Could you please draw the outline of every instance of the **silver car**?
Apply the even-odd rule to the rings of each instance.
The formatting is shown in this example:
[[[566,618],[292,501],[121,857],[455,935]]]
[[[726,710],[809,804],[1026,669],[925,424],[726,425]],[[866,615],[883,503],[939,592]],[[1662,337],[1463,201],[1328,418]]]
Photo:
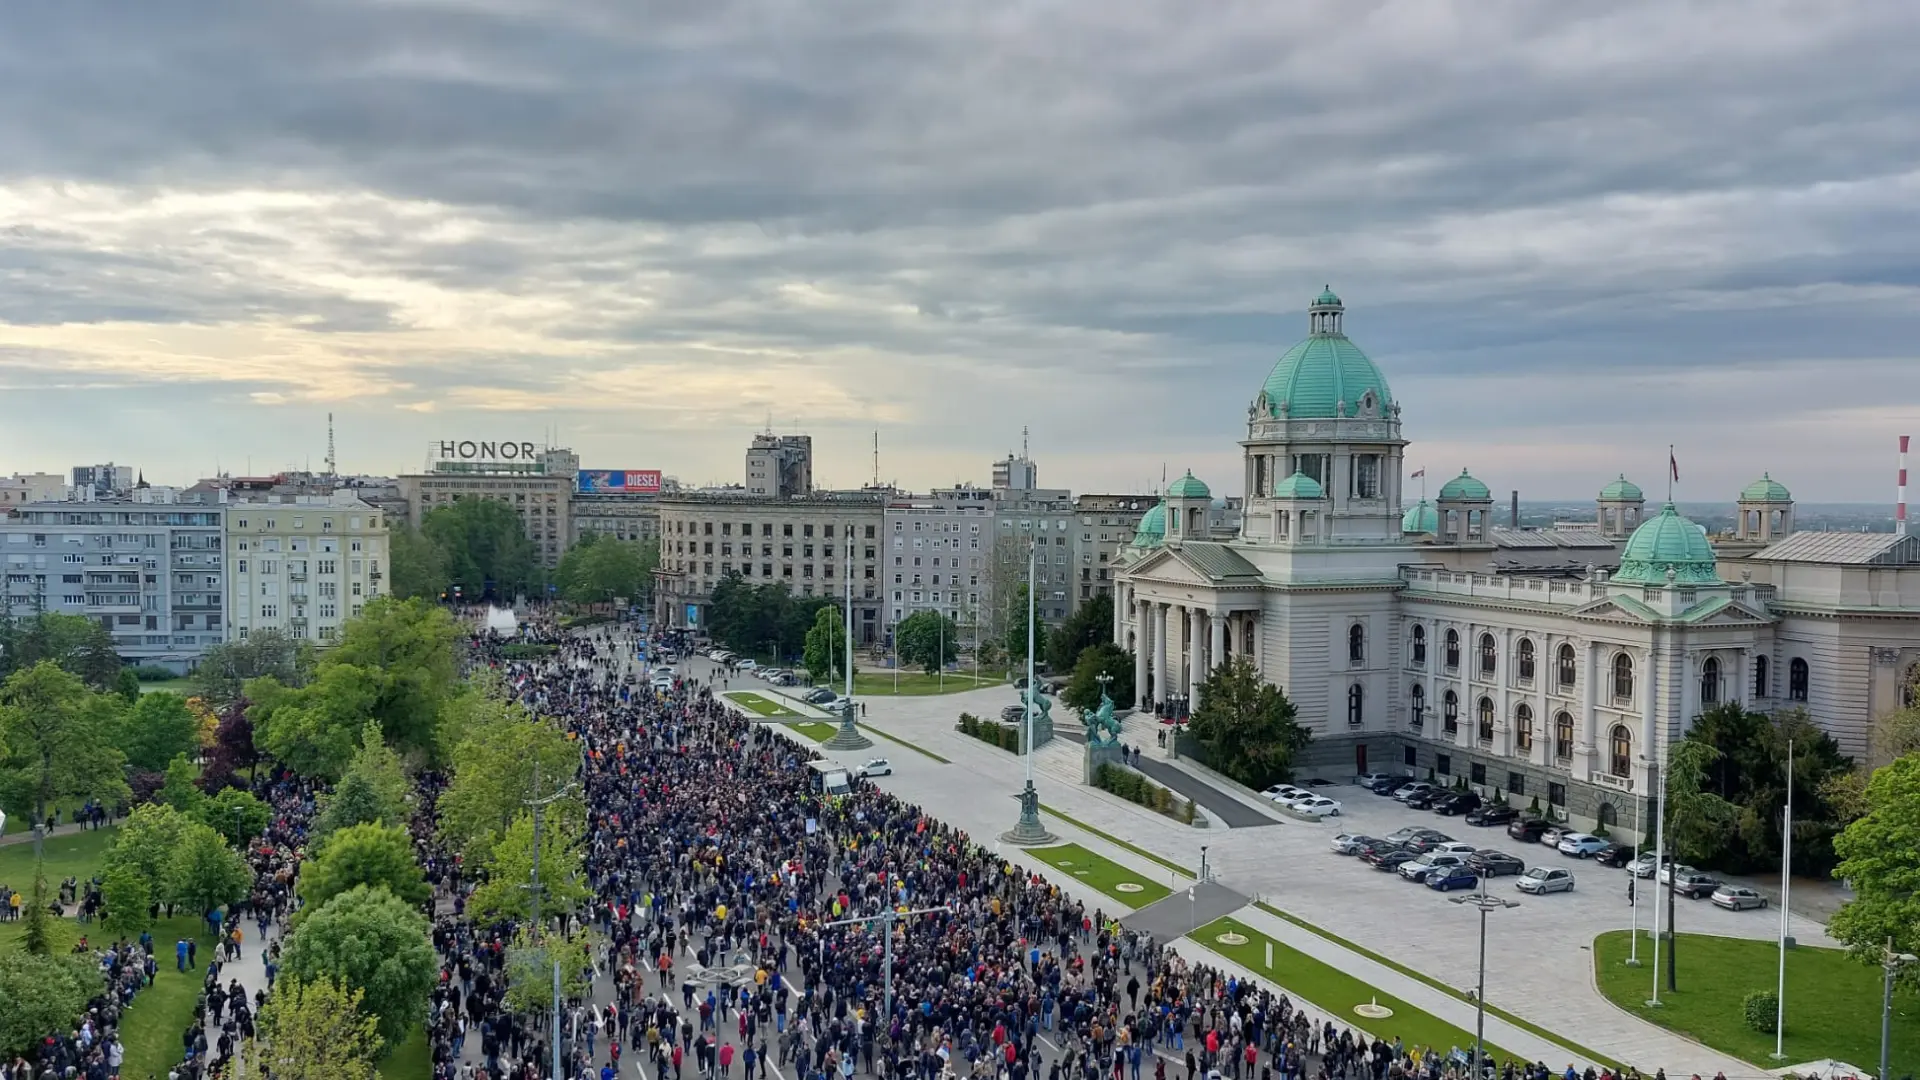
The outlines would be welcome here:
[[[1543,895],[1548,893],[1572,891],[1575,883],[1573,873],[1565,868],[1537,866],[1529,869],[1517,878],[1515,885],[1518,890],[1535,895]]]

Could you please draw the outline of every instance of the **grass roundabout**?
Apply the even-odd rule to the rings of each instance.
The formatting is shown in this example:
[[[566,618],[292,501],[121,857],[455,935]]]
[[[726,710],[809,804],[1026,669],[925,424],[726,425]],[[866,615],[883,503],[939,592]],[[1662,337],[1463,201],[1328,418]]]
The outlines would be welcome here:
[[[1064,844],[1056,846],[1032,849],[1031,854],[1050,866],[1067,872],[1099,891],[1131,907],[1143,907],[1169,895],[1171,889],[1148,879],[1128,868],[1075,844]]]

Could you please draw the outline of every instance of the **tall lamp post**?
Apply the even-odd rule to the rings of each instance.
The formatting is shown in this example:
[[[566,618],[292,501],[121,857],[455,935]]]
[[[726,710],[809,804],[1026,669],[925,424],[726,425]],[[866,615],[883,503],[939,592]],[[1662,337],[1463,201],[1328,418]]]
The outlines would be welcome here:
[[[891,1023],[893,996],[893,980],[892,938],[895,925],[902,918],[927,914],[953,914],[951,907],[938,907],[908,910],[901,910],[890,907],[877,915],[844,919],[821,924],[822,931],[830,927],[879,923],[883,933],[883,1022],[875,1027],[884,1032]],[[824,933],[821,940],[822,958],[824,957]]]
[[[1000,838],[1009,843],[1026,846],[1036,846],[1056,843],[1058,838],[1046,830],[1039,817],[1039,801],[1033,773],[1034,730],[1033,725],[1037,691],[1035,669],[1035,648],[1037,540],[1030,538],[1028,589],[1028,608],[1026,686],[1023,716],[1025,771],[1025,787],[1017,797],[1020,804],[1020,813],[1015,827]]]
[[[874,743],[857,730],[855,719],[856,707],[853,697],[853,653],[851,633],[852,623],[852,589],[853,547],[850,541],[846,544],[844,584],[845,600],[843,634],[845,653],[845,690],[842,703],[840,726],[834,735],[823,744],[825,748],[839,750],[860,750],[872,747]]]
[[[1518,902],[1486,894],[1486,878],[1481,876],[1479,892],[1450,898],[1450,902],[1475,908],[1480,913],[1479,938],[1478,978],[1475,996],[1476,1024],[1472,1079],[1479,1080],[1483,1076],[1484,1046],[1485,988],[1487,925],[1487,916],[1490,912],[1521,906]]]
[[[1920,961],[1920,957],[1910,953],[1895,953],[1891,937],[1883,950],[1883,1000],[1879,1068],[1878,1079],[1885,1080],[1889,1074],[1890,1026],[1892,995],[1895,976],[1901,968]]]

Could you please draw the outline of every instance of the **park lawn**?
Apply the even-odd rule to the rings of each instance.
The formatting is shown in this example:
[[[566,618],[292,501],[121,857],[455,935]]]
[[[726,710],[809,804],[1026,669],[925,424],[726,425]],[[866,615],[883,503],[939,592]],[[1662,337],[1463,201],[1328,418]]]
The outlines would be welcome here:
[[[938,674],[931,675],[921,671],[903,671],[896,674],[892,672],[856,672],[854,679],[854,690],[856,698],[863,696],[923,696],[944,693],[956,693],[975,689],[1004,685],[1005,680],[999,676],[982,675],[977,680],[971,673],[949,672],[944,676],[944,683]]]
[[[1641,932],[1639,968],[1625,965],[1632,944],[1627,930],[1599,934],[1593,950],[1597,986],[1611,1002],[1634,1015],[1762,1067],[1770,1067],[1776,1036],[1746,1026],[1742,1000],[1751,991],[1776,989],[1779,954],[1776,941],[1681,934],[1677,951],[1678,991],[1666,991],[1663,973],[1660,1008],[1646,1007],[1653,985],[1651,934]],[[1830,1058],[1871,1068],[1877,1066],[1883,984],[1880,968],[1860,963],[1842,951],[1801,945],[1787,952],[1784,1052],[1791,1063]],[[1890,1068],[1895,1076],[1920,1071],[1920,995],[1896,989],[1893,1001]]]
[[[730,691],[723,694],[727,699],[758,716],[774,718],[796,717],[803,714],[781,703],[756,693],[741,691]]]
[[[1400,1037],[1407,1047],[1427,1047],[1445,1055],[1453,1046],[1471,1051],[1474,1033],[1452,1025],[1319,960],[1308,956],[1230,917],[1207,924],[1188,936],[1194,941],[1269,980],[1292,995],[1312,1003],[1349,1025],[1389,1042]],[[1377,1020],[1356,1015],[1353,1008],[1371,1001],[1392,1010],[1392,1016]],[[1515,1056],[1489,1043],[1484,1050],[1493,1061],[1517,1060]],[[1229,945],[1219,942],[1217,937],[1231,932],[1245,936],[1246,944]],[[1275,965],[1270,971],[1266,965],[1266,948],[1271,944]]]
[[[141,694],[164,691],[177,693],[183,696],[189,696],[193,687],[193,680],[186,677],[139,683]]]
[[[835,724],[817,721],[806,721],[808,722],[788,723],[787,727],[819,743],[824,743],[837,733],[838,728]]]
[[[107,848],[119,832],[116,826],[98,830],[85,830],[48,836],[43,841],[45,872],[50,892],[56,892],[61,881],[70,875],[83,882],[97,874]],[[31,839],[0,845],[0,883],[23,892],[30,892],[34,871],[34,854]]]
[[[1170,895],[1170,889],[1105,857],[1092,852],[1079,845],[1069,844],[1031,849],[1031,854],[1050,866],[1067,873],[1103,893],[1133,908],[1142,908]]]
[[[377,1067],[377,1071],[382,1080],[420,1080],[432,1074],[431,1049],[424,1027],[414,1029]]]

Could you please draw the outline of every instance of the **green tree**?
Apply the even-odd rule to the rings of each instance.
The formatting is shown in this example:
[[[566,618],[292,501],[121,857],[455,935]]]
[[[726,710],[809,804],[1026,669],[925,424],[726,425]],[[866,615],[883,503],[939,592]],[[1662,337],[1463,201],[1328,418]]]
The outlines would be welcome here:
[[[1023,667],[1027,659],[1029,615],[1028,586],[1023,582],[1014,588],[1005,605],[1003,646],[1011,666]],[[1047,625],[1037,622],[1033,629],[1036,660],[1046,657],[1049,637]]]
[[[561,967],[561,993],[568,999],[583,997],[589,988],[590,940],[584,932],[565,936],[550,932],[536,940],[526,927],[516,933],[508,952],[506,1001],[510,1008],[523,1013],[537,1013],[549,1006],[552,994],[552,966],[557,960]]]
[[[396,1045],[424,1018],[428,996],[437,980],[439,967],[425,916],[383,889],[360,886],[332,898],[320,909],[306,916],[286,939],[282,951],[282,977],[309,985],[320,980],[337,981],[347,992],[361,992],[361,1011],[376,1018],[377,1030],[389,1045]]]
[[[390,587],[393,595],[402,599],[421,597],[430,600],[437,599],[450,583],[445,552],[435,543],[409,524],[395,522],[390,528],[389,545]]]
[[[44,871],[44,861],[37,859],[34,868],[34,875],[25,905],[23,920],[22,946],[28,953],[38,956],[50,955],[52,951],[51,932],[52,915],[50,909],[52,900]]]
[[[276,628],[255,629],[244,639],[224,642],[206,649],[191,676],[193,695],[223,707],[241,698],[245,684],[253,679],[270,678],[287,687],[300,688],[311,680],[316,663],[316,653],[311,642],[291,636]]]
[[[164,899],[163,884],[173,853],[179,846],[190,820],[171,807],[159,802],[137,807],[120,828],[105,856],[103,865],[109,876],[122,868],[148,884],[157,899]]]
[[[0,617],[0,677],[9,677],[44,661],[50,662],[80,679],[91,689],[100,692],[113,691],[119,686],[122,666],[109,632],[93,619],[63,613],[43,612],[27,616]]]
[[[355,751],[357,739],[379,699],[384,679],[374,672],[348,664],[327,664],[311,684],[297,689],[286,687],[270,677],[247,682],[245,696],[253,702],[248,711],[258,748],[303,776],[332,780],[341,776]]]
[[[51,1032],[67,1032],[85,1011],[88,1002],[104,991],[104,978],[90,955],[70,955],[54,956],[12,951],[0,953],[0,1054],[10,1057],[29,1053],[35,1045]]]
[[[1074,670],[1083,651],[1096,645],[1112,642],[1114,611],[1111,597],[1103,594],[1081,604],[1056,628],[1048,633],[1046,655],[1053,672],[1066,673]]]
[[[707,629],[716,640],[740,652],[769,653],[778,659],[802,653],[807,634],[814,625],[819,609],[832,606],[833,601],[826,597],[794,597],[784,583],[750,584],[736,574],[727,577],[714,587],[709,603]]]
[[[1061,695],[1062,703],[1079,709],[1090,711],[1098,708],[1101,690],[1099,676],[1104,675],[1111,677],[1106,687],[1108,695],[1118,704],[1132,701],[1134,694],[1134,656],[1110,642],[1090,646],[1080,651],[1068,685]]]
[[[109,934],[117,938],[133,938],[151,926],[150,910],[154,900],[153,891],[148,880],[127,866],[116,866],[104,874],[101,887],[104,909],[102,924]]]
[[[487,881],[473,892],[468,908],[484,921],[511,918],[523,923],[530,921],[532,896],[527,886],[532,878],[534,845],[532,815],[522,812],[494,847],[488,862]],[[569,910],[592,896],[582,871],[578,828],[565,820],[544,815],[539,846],[540,856],[541,910],[544,915]]]
[[[555,575],[562,599],[579,604],[606,603],[618,597],[634,603],[642,603],[650,593],[652,574],[658,563],[657,542],[631,542],[605,537],[587,531],[563,557]]]
[[[224,788],[201,807],[199,817],[205,824],[219,832],[228,843],[238,847],[263,834],[272,818],[271,808],[249,792],[236,788]]]
[[[467,599],[478,600],[491,585],[495,595],[507,597],[533,592],[542,580],[536,549],[519,514],[503,501],[466,498],[430,511],[421,522],[420,532],[442,554],[446,583],[459,586]]]
[[[1669,746],[1666,769],[1666,838],[1677,860],[1695,864],[1712,863],[1732,840],[1732,828],[1738,820],[1738,808],[1714,790],[1714,769],[1724,755],[1714,746],[1706,741],[1682,739]]]
[[[176,757],[167,765],[165,772],[165,782],[159,794],[159,801],[188,816],[196,817],[206,800],[205,794],[196,786],[197,770],[184,754]]]
[[[346,622],[339,643],[323,657],[320,668],[323,675],[334,666],[350,666],[374,674],[376,693],[369,715],[378,722],[386,740],[398,750],[433,753],[440,710],[453,694],[458,677],[457,647],[462,631],[446,609],[421,599],[405,600],[380,598],[366,604],[362,615]]]
[[[361,745],[332,793],[325,797],[312,835],[317,842],[336,830],[361,823],[405,824],[409,815],[407,798],[410,786],[405,768],[397,753],[387,747],[376,722],[370,720],[363,728]]]
[[[123,754],[113,746],[112,711],[100,708],[82,680],[47,659],[11,675],[0,687],[0,786],[0,807],[14,814],[30,814],[33,820],[44,821],[51,806],[95,797],[113,803],[127,796]]]
[[[1192,712],[1191,733],[1203,749],[1208,765],[1257,790],[1290,777],[1293,759],[1310,742],[1310,733],[1297,722],[1295,708],[1278,687],[1264,681],[1248,658],[1238,656],[1218,666],[1202,683],[1198,706]]]
[[[164,880],[165,895],[173,903],[201,915],[220,907],[235,904],[246,898],[253,883],[253,873],[245,859],[227,845],[218,832],[196,821],[188,821],[182,829],[179,842],[169,859]]]
[[[376,1064],[386,1047],[379,1035],[377,1020],[363,1011],[364,993],[345,989],[332,978],[306,982],[281,978],[258,1016],[254,1043],[249,1058],[264,1065],[275,1080],[377,1080]]]
[[[943,666],[957,658],[959,650],[959,631],[957,625],[940,613],[930,609],[912,613],[895,627],[896,650],[901,663],[917,665],[930,674],[938,672]]]
[[[812,627],[807,631],[804,648],[804,663],[815,682],[829,682],[839,677],[838,669],[846,662],[846,633],[839,608],[824,606],[817,612]]]
[[[297,889],[307,911],[317,910],[333,897],[361,885],[382,887],[409,905],[423,905],[432,893],[415,858],[412,840],[404,828],[377,824],[358,824],[342,829],[328,837],[316,856],[301,868]]]
[[[441,837],[473,865],[482,865],[514,819],[524,813],[529,799],[551,795],[574,776],[580,763],[580,749],[554,724],[531,715],[521,705],[482,694],[459,700],[459,739],[452,752],[453,778],[437,803]],[[584,822],[583,805],[576,795],[552,804],[545,819]]]
[[[158,691],[144,694],[129,708],[115,710],[116,723],[115,743],[121,750],[131,768],[144,771],[164,771],[176,755],[193,755],[198,753],[198,720],[188,708],[186,698],[176,693]]]
[[[1855,895],[1830,918],[1826,931],[1864,963],[1878,965],[1889,938],[1896,952],[1920,953],[1920,840],[1920,754],[1899,757],[1874,772],[1865,792],[1866,813],[1846,827],[1834,843],[1841,860],[1833,875],[1851,883]],[[1909,987],[1920,986],[1920,966],[1906,965],[1897,976]]]

